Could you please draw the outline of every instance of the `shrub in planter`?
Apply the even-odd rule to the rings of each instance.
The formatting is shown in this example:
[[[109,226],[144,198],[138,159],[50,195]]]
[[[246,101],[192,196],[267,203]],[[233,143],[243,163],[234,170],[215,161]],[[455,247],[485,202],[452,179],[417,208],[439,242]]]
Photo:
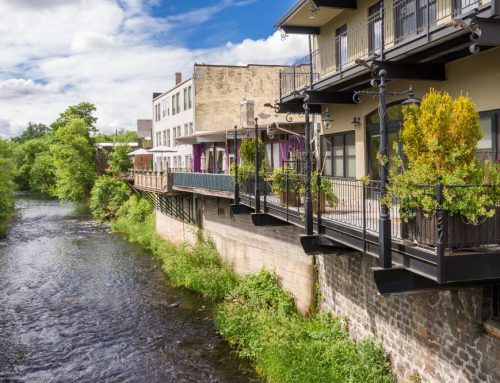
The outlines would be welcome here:
[[[276,168],[271,172],[266,174],[265,179],[270,188],[271,193],[279,194],[280,198],[280,205],[297,206],[298,202],[298,195],[300,191],[302,181],[302,177],[296,173],[295,168],[286,166]]]
[[[329,180],[325,178],[321,177],[319,187],[318,186],[317,178],[319,174],[318,171],[313,171],[311,177],[311,189],[313,209],[315,212],[317,208],[317,203],[318,191],[319,189],[320,201],[320,211],[325,213],[326,209],[326,204],[327,202],[329,207],[334,207],[338,204],[338,199],[333,191],[332,186]],[[301,187],[301,195],[305,195],[305,186],[304,183]]]
[[[489,162],[481,163],[475,155],[477,143],[481,137],[479,118],[474,105],[469,98],[462,96],[454,100],[446,93],[442,93],[432,90],[424,97],[420,106],[413,105],[403,108],[404,121],[401,137],[406,161],[396,158],[396,165],[391,168],[389,192],[386,202],[389,206],[397,200],[400,204],[400,214],[403,221],[408,222],[418,216],[434,217],[438,207],[434,187],[422,187],[417,185],[436,185],[441,177],[444,185],[471,185],[492,184],[487,188],[482,186],[470,187],[445,187],[443,206],[450,216],[458,216],[466,223],[477,224],[494,215],[496,202],[499,196],[500,174],[498,166]]]

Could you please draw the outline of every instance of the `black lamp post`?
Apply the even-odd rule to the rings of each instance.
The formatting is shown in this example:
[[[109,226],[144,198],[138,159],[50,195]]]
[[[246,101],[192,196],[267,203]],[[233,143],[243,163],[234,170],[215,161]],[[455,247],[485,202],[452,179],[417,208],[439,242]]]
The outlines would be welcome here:
[[[239,190],[238,168],[238,153],[237,132],[237,127],[235,124],[234,129],[234,171],[235,175],[234,196],[234,204],[238,205],[240,201]]]
[[[383,268],[391,268],[392,264],[391,235],[391,225],[390,212],[386,203],[384,203],[387,193],[389,163],[388,152],[388,134],[386,124],[387,105],[386,100],[386,95],[397,96],[408,94],[408,99],[403,102],[402,105],[415,104],[420,104],[419,100],[415,99],[412,85],[408,90],[400,92],[387,92],[385,79],[387,75],[387,71],[383,69],[378,71],[377,77],[371,81],[371,85],[379,88],[378,92],[368,91],[355,91],[353,99],[356,103],[360,103],[360,94],[378,95],[379,103],[378,109],[380,122],[380,145],[379,149],[380,155],[380,199],[381,197],[379,220],[379,265]]]
[[[258,125],[258,119],[256,116],[255,121],[254,131],[255,133],[255,144],[254,148],[255,152],[255,204],[255,213],[259,213],[260,211],[260,190],[259,183],[260,185],[259,176],[260,158],[259,158]]]
[[[305,229],[306,235],[310,236],[313,235],[313,209],[312,205],[311,184],[311,179],[312,169],[311,162],[310,139],[310,124],[309,117],[310,113],[309,100],[309,96],[306,94],[303,100],[303,107],[305,114]]]

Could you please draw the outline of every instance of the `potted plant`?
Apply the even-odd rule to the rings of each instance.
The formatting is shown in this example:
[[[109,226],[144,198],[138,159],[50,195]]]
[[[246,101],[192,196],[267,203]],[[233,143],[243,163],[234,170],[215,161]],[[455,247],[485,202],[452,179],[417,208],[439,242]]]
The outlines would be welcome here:
[[[265,180],[269,186],[271,193],[279,194],[280,204],[282,206],[287,206],[294,207],[298,206],[298,193],[300,192],[302,181],[302,177],[296,173],[295,168],[286,166],[276,168],[271,172],[266,175]]]
[[[317,180],[319,175],[318,171],[314,170],[311,175],[311,189],[312,199],[313,211],[317,211],[318,201],[318,194],[319,196],[320,212],[324,213],[326,210],[327,202],[329,207],[333,208],[337,205],[338,199],[333,190],[332,186],[330,182],[327,178],[321,177],[320,178],[319,186]],[[300,191],[301,195],[305,195],[305,184],[302,184]]]
[[[414,105],[403,108],[404,124],[400,134],[405,158],[396,159],[390,171],[390,181],[387,198],[384,203],[394,206],[398,205],[402,226],[402,238],[416,241],[422,244],[435,246],[437,235],[437,221],[436,214],[440,206],[436,196],[436,185],[440,182],[444,184],[442,206],[448,217],[448,247],[473,247],[496,239],[487,237],[489,232],[494,234],[495,222],[492,218],[499,209],[497,202],[499,198],[500,173],[497,166],[489,161],[482,163],[475,155],[477,143],[481,136],[479,118],[474,105],[468,97],[461,96],[457,99],[452,99],[449,94],[432,90],[424,97],[420,106]]]

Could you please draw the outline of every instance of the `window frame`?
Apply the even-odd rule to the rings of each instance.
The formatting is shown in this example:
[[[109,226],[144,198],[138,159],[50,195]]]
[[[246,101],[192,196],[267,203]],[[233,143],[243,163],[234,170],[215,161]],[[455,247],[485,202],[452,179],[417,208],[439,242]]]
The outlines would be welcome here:
[[[325,170],[322,165],[321,171],[323,176],[334,178],[345,179],[356,179],[356,175],[357,159],[356,152],[354,152],[354,155],[348,155],[347,146],[346,144],[347,140],[347,136],[353,136],[354,140],[354,147],[356,150],[356,141],[355,130],[347,131],[324,135],[321,136],[321,142],[322,148],[326,148],[326,143],[327,139],[331,145],[332,150],[330,158],[331,171],[332,175],[325,175],[324,172]],[[342,156],[343,162],[343,175],[340,176],[335,174],[335,159],[341,156],[334,156],[334,138],[342,136],[342,142],[343,152]],[[347,176],[348,172],[348,168],[349,158],[354,158],[354,176],[352,177]],[[323,154],[322,162],[324,159],[326,162],[326,151],[322,150]]]
[[[490,117],[492,122],[491,127],[492,131],[491,132],[492,147],[491,148],[491,158],[494,162],[498,162],[500,159],[498,148],[500,144],[500,109],[494,109],[492,110],[482,111],[478,113],[480,118]],[[488,149],[481,149],[477,148],[475,153],[479,156],[482,153],[488,152]]]

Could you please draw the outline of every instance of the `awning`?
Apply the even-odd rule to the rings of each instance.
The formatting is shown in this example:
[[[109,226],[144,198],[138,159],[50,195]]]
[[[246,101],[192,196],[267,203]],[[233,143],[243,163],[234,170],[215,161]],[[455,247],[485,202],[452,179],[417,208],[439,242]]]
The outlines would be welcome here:
[[[189,136],[177,137],[175,140],[181,144],[192,144],[190,145],[196,144],[205,143],[226,142],[226,130],[222,130],[220,131],[211,131],[199,132]]]
[[[142,148],[138,149],[127,154],[130,156],[147,155],[152,154],[145,149]]]
[[[177,153],[177,150],[173,150],[166,146],[158,146],[148,150],[149,153]]]

